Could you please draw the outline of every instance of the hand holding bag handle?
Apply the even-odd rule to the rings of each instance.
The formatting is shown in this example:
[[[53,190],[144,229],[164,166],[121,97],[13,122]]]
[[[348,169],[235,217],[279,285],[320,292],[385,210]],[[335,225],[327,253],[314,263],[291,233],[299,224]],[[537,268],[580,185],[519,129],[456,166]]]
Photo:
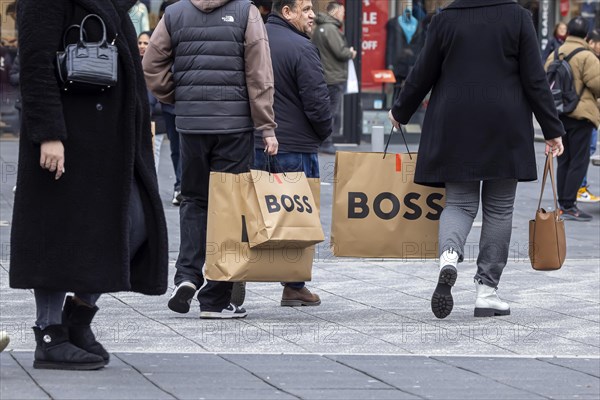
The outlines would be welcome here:
[[[553,162],[553,157],[551,152],[549,152],[546,159],[543,176],[540,196],[534,220],[530,220],[529,225],[529,255],[532,267],[537,270],[555,270],[561,268],[566,256],[566,239],[564,221],[560,218],[556,192]],[[546,178],[549,173],[552,187],[555,208],[554,211],[548,212],[541,207],[541,203],[546,181]]]

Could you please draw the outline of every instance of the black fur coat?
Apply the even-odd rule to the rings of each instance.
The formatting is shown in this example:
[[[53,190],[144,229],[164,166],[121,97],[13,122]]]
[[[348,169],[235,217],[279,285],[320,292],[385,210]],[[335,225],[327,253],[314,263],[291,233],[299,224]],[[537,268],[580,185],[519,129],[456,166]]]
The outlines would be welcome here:
[[[16,288],[42,288],[50,290],[98,293],[130,290],[147,294],[162,295],[167,289],[168,252],[166,223],[157,185],[152,152],[149,108],[135,31],[126,12],[136,0],[20,0],[18,5],[23,121],[20,141],[18,173],[11,238],[10,286]],[[119,53],[118,85],[100,94],[77,94],[61,91],[57,85],[54,62],[56,51],[62,49],[63,33],[67,27],[78,23],[89,13],[97,14],[105,21],[109,42],[114,39]],[[128,207],[133,179],[138,180],[149,237],[131,263],[129,252]],[[57,181],[53,174],[39,166],[40,143],[49,140],[61,140],[65,148],[65,174]],[[85,26],[89,42],[99,40],[101,36],[100,24],[93,20]]]

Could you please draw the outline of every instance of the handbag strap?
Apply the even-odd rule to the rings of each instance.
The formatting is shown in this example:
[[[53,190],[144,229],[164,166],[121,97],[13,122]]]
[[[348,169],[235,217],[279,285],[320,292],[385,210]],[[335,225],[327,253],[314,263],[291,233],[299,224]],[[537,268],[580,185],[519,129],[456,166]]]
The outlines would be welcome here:
[[[394,131],[394,127],[392,126],[384,151],[383,160],[386,157],[388,148]],[[410,159],[412,160],[412,155],[407,144],[407,142],[401,124],[400,126],[400,131]]]
[[[81,31],[82,29],[83,31],[83,35],[86,41],[87,39],[87,35],[85,29],[83,29],[80,25],[76,24],[74,24],[65,29],[65,30],[63,34],[63,49],[65,49],[67,45],[66,43],[68,35],[68,33],[72,30],[76,29]]]
[[[107,41],[107,35],[106,26],[104,22],[100,16],[96,14],[89,14],[82,20],[80,30],[80,43],[85,44],[87,43],[86,40],[84,33],[84,26],[86,22],[89,18],[93,18],[97,19],[100,23],[102,27],[102,38],[100,42],[97,42],[101,45],[105,45]]]
[[[554,174],[553,157],[552,152],[548,152],[548,154],[546,158],[546,162],[544,168],[542,183],[540,195],[537,210],[541,210],[541,204],[545,186],[546,180],[547,175],[549,174],[552,188],[555,208],[555,210],[558,210],[557,193],[556,195],[555,178]],[[558,212],[557,217],[558,219]]]

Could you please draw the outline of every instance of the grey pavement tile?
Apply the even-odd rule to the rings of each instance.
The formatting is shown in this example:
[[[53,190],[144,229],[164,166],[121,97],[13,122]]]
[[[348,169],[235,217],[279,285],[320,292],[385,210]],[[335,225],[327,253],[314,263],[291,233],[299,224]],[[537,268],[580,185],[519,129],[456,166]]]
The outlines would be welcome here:
[[[394,400],[415,399],[419,399],[419,397],[405,393],[399,390],[379,389],[360,390],[352,389],[333,389],[335,390],[319,389],[315,390],[311,389],[294,389],[289,392],[305,400]]]
[[[178,354],[141,354],[121,353],[117,355],[138,370],[157,386],[179,399],[195,398],[212,399],[283,399],[294,398],[283,393],[261,379],[233,363],[218,355],[210,354],[194,354],[190,355]]]
[[[32,399],[51,399],[42,389],[41,390],[31,378],[15,360],[10,352],[3,352],[0,356],[0,399],[8,399],[21,400]]]
[[[556,365],[562,366],[566,368],[571,369],[594,376],[595,377],[600,378],[600,358],[568,358],[555,357],[551,358],[539,358],[540,360]]]
[[[433,357],[435,359],[454,366],[471,371],[498,382],[529,392],[552,398],[573,398],[600,394],[600,380],[587,374],[560,366],[551,364],[532,358],[523,358],[451,357],[439,358]]]
[[[158,388],[150,382],[142,375],[122,362],[116,357],[112,357],[109,365],[99,371],[73,371],[39,370],[33,368],[33,352],[14,352],[13,354],[18,361],[41,387],[54,399],[125,399],[172,399],[173,397]]]
[[[480,399],[488,397],[490,393],[495,393],[493,398],[510,399],[538,399],[543,397],[521,390],[515,389],[506,385],[476,374],[441,363],[431,358],[419,356],[350,356],[336,355],[329,358],[363,372],[377,379],[414,395],[438,399]]]
[[[312,355],[253,355],[233,354],[231,355],[223,355],[223,357],[251,371],[263,379],[267,379],[274,385],[289,391],[296,389],[305,389],[309,381],[311,389],[353,389],[357,390],[378,389],[390,389],[389,385],[384,384],[365,375],[323,357]]]

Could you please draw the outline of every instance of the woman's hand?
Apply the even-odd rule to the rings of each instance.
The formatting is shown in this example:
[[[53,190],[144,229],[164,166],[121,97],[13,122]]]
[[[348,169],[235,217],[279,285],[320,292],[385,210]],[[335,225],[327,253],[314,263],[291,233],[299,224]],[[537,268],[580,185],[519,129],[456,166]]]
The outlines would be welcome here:
[[[554,157],[557,157],[563,154],[564,150],[564,148],[562,142],[562,137],[557,137],[557,138],[546,140],[545,152],[545,156],[546,155],[551,151]]]
[[[395,120],[391,111],[391,109],[388,114],[388,117],[393,126],[398,130],[400,129],[400,123]]]
[[[47,169],[51,172],[56,172],[55,180],[59,179],[65,171],[64,166],[64,146],[60,140],[53,140],[51,141],[46,141],[41,144],[40,155],[40,165],[43,169]]]

